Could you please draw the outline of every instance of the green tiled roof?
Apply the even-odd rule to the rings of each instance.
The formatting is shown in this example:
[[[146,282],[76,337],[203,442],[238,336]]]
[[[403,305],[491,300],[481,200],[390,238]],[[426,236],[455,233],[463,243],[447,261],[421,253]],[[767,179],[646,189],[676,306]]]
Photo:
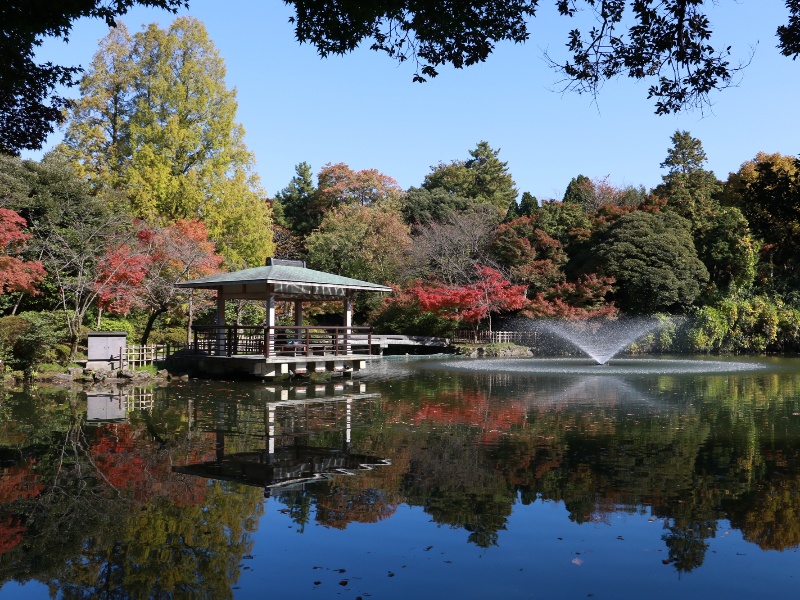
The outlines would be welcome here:
[[[186,282],[178,283],[176,287],[214,289],[231,285],[256,284],[307,284],[311,286],[335,286],[348,289],[384,292],[391,292],[391,288],[386,286],[315,270],[299,266],[279,265],[267,265],[267,266],[251,268],[233,272],[211,276]]]

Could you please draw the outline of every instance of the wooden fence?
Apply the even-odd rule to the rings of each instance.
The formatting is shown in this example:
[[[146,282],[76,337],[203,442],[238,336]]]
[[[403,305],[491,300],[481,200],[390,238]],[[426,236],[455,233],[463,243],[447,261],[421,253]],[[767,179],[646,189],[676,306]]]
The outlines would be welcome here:
[[[154,364],[155,362],[164,360],[177,348],[167,345],[132,345],[121,349],[120,355],[124,357],[122,363],[123,368],[134,369],[142,366]]]

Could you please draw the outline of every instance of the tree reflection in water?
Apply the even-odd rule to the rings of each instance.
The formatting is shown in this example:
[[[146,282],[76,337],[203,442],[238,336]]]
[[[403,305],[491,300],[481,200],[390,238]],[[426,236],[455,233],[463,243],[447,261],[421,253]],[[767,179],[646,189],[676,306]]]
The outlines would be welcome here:
[[[230,597],[263,512],[265,494],[278,499],[301,533],[312,523],[337,529],[391,519],[401,504],[421,508],[435,524],[465,531],[466,542],[487,549],[500,543],[514,511],[534,502],[562,503],[574,523],[603,523],[616,513],[647,514],[662,523],[663,562],[681,573],[701,567],[722,519],[763,550],[788,550],[800,543],[800,377],[790,370],[705,376],[591,377],[416,373],[402,378],[367,382],[375,396],[359,393],[357,384],[265,389],[261,384],[186,383],[148,391],[150,401],[138,404],[129,391],[122,422],[87,422],[84,392],[0,392],[0,574],[3,582],[39,580],[64,597],[183,595]]]

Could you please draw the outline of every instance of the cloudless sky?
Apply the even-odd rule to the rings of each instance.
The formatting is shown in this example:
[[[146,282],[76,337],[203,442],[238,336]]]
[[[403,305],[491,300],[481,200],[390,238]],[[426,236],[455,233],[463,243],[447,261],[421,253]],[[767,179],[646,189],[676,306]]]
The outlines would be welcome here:
[[[635,83],[623,78],[605,84],[598,98],[559,91],[558,74],[545,63],[543,52],[562,59],[566,33],[575,24],[557,15],[553,0],[543,0],[530,28],[531,38],[526,44],[500,44],[485,63],[460,70],[442,68],[439,76],[423,84],[411,82],[415,68],[364,48],[343,57],[320,59],[313,47],[298,44],[288,19],[294,12],[280,0],[190,0],[190,8],[181,12],[202,20],[227,67],[227,83],[238,90],[238,120],[246,129],[246,143],[257,159],[257,170],[270,197],[287,185],[298,162],[307,161],[315,173],[326,163],[344,162],[354,169],[375,168],[395,178],[403,188],[419,185],[434,164],[469,158],[468,151],[483,139],[500,152],[521,191],[529,191],[539,198],[561,198],[570,179],[580,173],[596,179],[608,176],[611,184],[653,187],[660,183],[671,134],[684,129],[701,140],[709,160],[707,165],[721,180],[760,151],[800,154],[800,62],[781,56],[776,48],[775,28],[788,20],[783,0],[723,0],[707,8],[715,34],[710,43],[719,49],[732,44],[732,63],[751,62],[737,78],[738,86],[712,94],[713,107],[672,116],[656,116],[644,82]],[[107,28],[99,19],[76,22],[69,43],[47,40],[38,53],[39,60],[88,67]],[[137,8],[122,19],[133,34],[152,21],[168,27],[174,16],[165,11]],[[59,132],[49,139],[45,151],[62,139]],[[39,158],[42,153],[24,153],[25,158]],[[67,93],[78,96],[77,86]]]

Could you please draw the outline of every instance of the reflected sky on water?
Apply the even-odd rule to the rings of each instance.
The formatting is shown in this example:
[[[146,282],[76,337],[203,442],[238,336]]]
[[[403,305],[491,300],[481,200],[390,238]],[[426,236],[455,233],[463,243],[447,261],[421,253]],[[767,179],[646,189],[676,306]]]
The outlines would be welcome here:
[[[283,383],[192,381],[156,388],[0,391],[0,597],[126,598],[183,597],[403,598],[440,596],[534,598],[786,598],[800,587],[800,359],[743,359],[698,361],[689,369],[622,362],[588,372],[562,363],[557,370],[536,362],[439,359],[386,358],[351,380]]]

